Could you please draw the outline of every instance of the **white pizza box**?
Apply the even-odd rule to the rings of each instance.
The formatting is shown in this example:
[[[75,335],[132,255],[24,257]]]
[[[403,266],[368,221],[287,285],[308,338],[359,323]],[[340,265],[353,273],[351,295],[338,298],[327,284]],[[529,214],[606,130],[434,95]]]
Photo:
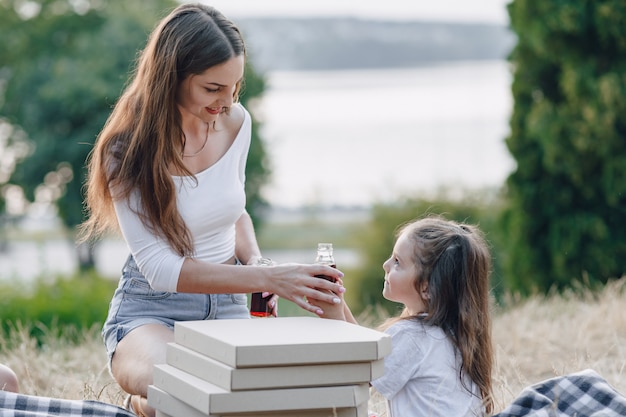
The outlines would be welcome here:
[[[148,389],[148,403],[151,407],[155,408],[157,417],[219,417],[213,414],[209,415],[201,412],[154,386],[150,385]],[[352,407],[332,409],[308,410],[266,412],[253,412],[242,414],[228,414],[227,417],[368,417],[368,403],[366,402],[356,407]]]
[[[293,412],[275,413],[257,413],[245,414],[229,415],[225,417],[368,417],[369,415],[366,407],[361,406],[355,409],[349,409],[327,410],[304,412],[299,412],[291,413]],[[156,409],[155,417],[187,417],[186,413],[177,415],[171,414],[166,414]],[[203,417],[216,417],[214,416],[207,416],[202,414]]]
[[[257,367],[375,361],[383,358],[391,351],[391,338],[384,333],[358,325],[338,320],[325,319],[314,317],[284,317],[259,320],[233,319],[176,322],[174,331],[176,343],[235,368]]]
[[[233,391],[257,389],[266,389],[358,384],[370,381],[384,375],[384,359],[365,362],[353,362],[324,364],[281,366],[250,368],[234,368],[175,343],[171,343],[167,345],[166,363],[227,390]]]
[[[168,416],[173,417],[219,417],[214,414],[206,414],[196,409],[172,396],[165,391],[153,385],[148,385],[147,399],[148,405],[158,411]]]
[[[292,388],[263,390],[233,391],[226,390],[183,371],[166,364],[154,366],[153,379],[153,385],[158,388],[199,411],[211,415],[222,415],[285,411],[301,411],[325,409],[357,407],[369,401],[369,384],[322,387]]]

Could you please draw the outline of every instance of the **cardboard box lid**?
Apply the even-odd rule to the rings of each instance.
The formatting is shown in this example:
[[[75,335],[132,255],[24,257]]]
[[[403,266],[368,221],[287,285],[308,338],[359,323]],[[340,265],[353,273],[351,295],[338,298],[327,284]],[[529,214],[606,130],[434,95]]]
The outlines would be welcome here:
[[[219,417],[220,416],[204,414],[153,385],[148,386],[148,402],[150,406],[156,409],[156,417]],[[314,410],[280,411],[270,412],[255,412],[240,414],[224,414],[221,416],[235,417],[368,417],[368,403],[362,403],[360,406],[354,407]]]
[[[148,405],[158,411],[168,416],[173,417],[220,417],[213,414],[206,414],[196,409],[172,396],[163,390],[153,385],[149,385],[147,396]]]
[[[164,364],[154,366],[153,381],[154,386],[203,413],[215,415],[260,412],[311,410],[357,407],[369,400],[369,384],[323,387],[295,388],[281,389],[238,391],[228,391],[169,365]]]
[[[365,383],[384,375],[384,359],[374,361],[302,365],[260,367],[250,368],[235,368],[218,361],[175,343],[169,343],[166,352],[166,363],[222,388],[231,391],[259,389],[290,388],[299,387],[345,385]]]
[[[281,317],[283,318],[210,320],[175,322],[175,342],[235,368],[322,363],[377,361],[387,355],[391,349],[391,338],[384,333],[375,330],[338,320],[323,319],[315,317]]]

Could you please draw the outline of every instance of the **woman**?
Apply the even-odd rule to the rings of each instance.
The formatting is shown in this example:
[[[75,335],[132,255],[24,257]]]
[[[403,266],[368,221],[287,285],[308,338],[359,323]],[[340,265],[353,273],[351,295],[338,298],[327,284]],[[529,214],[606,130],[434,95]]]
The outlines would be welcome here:
[[[139,58],[134,77],[123,93],[98,138],[88,164],[87,201],[90,217],[83,226],[84,238],[94,237],[118,225],[130,251],[103,330],[112,375],[124,390],[132,395],[131,404],[137,413],[153,414],[146,401],[147,389],[152,380],[153,364],[164,362],[166,343],[173,341],[173,326],[175,321],[230,318],[249,318],[245,293],[264,291],[283,297],[316,314],[324,314],[313,300],[340,304],[342,272],[320,265],[285,265],[254,267],[262,258],[250,218],[245,210],[244,173],[251,135],[251,117],[237,101],[244,73],[245,47],[239,29],[214,8],[200,4],[185,4],[178,7],[158,24]],[[336,283],[318,279],[314,275],[328,275],[340,280]],[[270,305],[275,308],[277,300],[274,296]]]

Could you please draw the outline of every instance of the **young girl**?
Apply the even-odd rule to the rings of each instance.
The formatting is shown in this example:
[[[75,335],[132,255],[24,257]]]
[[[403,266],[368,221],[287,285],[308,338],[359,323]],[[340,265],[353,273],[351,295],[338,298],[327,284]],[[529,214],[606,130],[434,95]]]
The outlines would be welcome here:
[[[386,398],[389,417],[442,416],[448,417],[465,416],[482,416],[493,411],[491,375],[492,367],[491,323],[489,305],[489,278],[491,259],[488,247],[481,232],[474,226],[460,224],[437,217],[428,217],[408,224],[401,228],[391,256],[382,266],[385,272],[383,295],[388,300],[404,304],[404,309],[399,316],[387,320],[381,328],[392,337],[392,351],[385,359],[385,375],[373,381],[372,386]],[[342,309],[329,305],[323,308],[325,313],[322,317],[355,321],[345,302]]]

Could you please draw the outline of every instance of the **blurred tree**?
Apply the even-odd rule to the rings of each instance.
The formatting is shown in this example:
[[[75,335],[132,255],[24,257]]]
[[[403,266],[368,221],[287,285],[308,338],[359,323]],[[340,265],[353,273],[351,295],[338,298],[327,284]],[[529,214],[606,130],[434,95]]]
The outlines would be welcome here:
[[[262,74],[256,72],[249,58],[246,64],[244,85],[240,97],[241,102],[250,112],[252,119],[252,138],[246,168],[246,186],[247,208],[255,226],[259,228],[262,224],[261,214],[268,206],[268,204],[261,194],[262,187],[268,180],[271,174],[271,169],[267,153],[259,132],[261,124],[256,120],[254,110],[266,87],[266,81]]]
[[[510,58],[514,73],[513,84],[514,108],[510,123],[511,132],[507,140],[508,147],[518,166],[506,181],[510,206],[502,218],[510,246],[505,276],[509,287],[524,293],[566,287],[576,279],[599,283],[622,275],[626,269],[626,134],[626,8],[623,0],[569,0],[514,0],[508,7],[512,27],[519,40]]]
[[[28,200],[55,205],[64,224],[71,230],[84,220],[82,188],[85,176],[84,163],[93,143],[124,86],[139,49],[143,47],[149,33],[158,20],[179,3],[173,0],[141,2],[86,0],[40,0],[36,1],[0,0],[0,78],[0,116],[25,132],[32,151],[14,170],[9,182],[22,187]],[[255,122],[248,173],[249,207],[255,219],[254,210],[264,203],[258,193],[268,174],[265,151]],[[264,91],[264,80],[248,65],[242,102],[246,103]],[[87,255],[81,262],[81,266],[93,266],[92,250],[78,252]]]

